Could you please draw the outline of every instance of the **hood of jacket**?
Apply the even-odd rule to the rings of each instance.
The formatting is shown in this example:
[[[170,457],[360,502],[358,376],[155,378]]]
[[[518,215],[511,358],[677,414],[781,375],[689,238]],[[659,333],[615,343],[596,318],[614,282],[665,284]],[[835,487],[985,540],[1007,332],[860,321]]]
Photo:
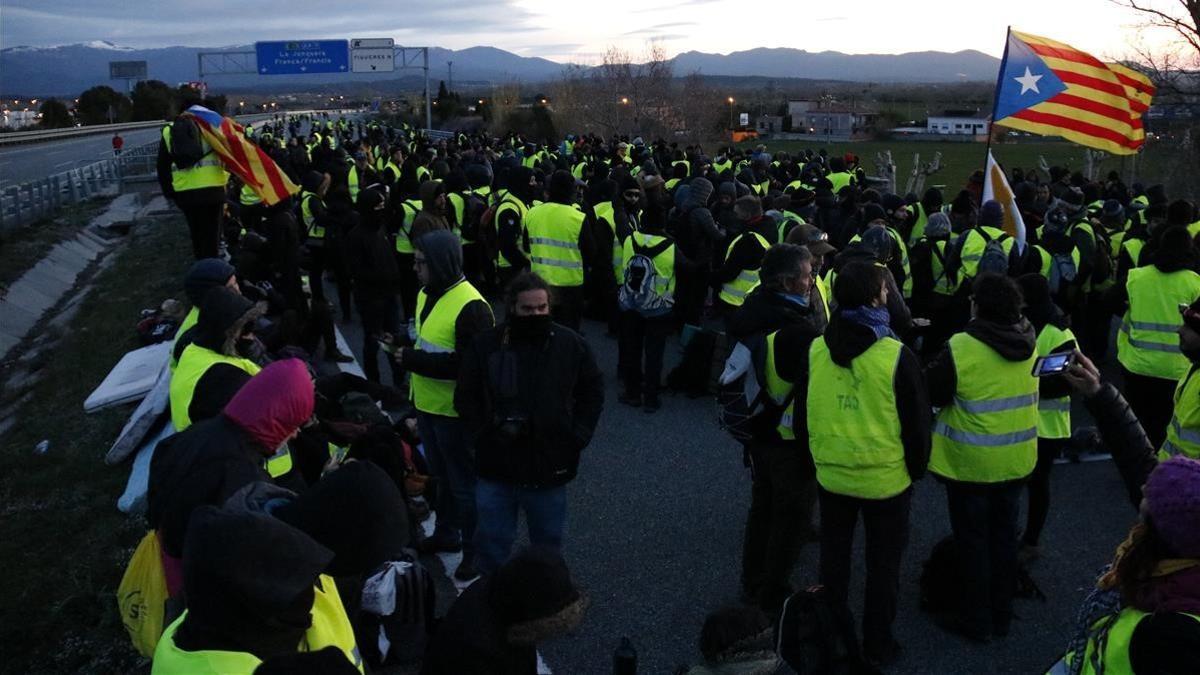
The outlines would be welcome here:
[[[224,355],[232,356],[237,354],[236,346],[245,326],[251,324],[265,313],[266,308],[265,303],[257,304],[223,286],[219,286],[209,290],[200,306],[201,310],[195,329],[190,336],[193,343]]]
[[[314,584],[333,556],[331,552],[294,527],[265,514],[226,511],[213,506],[202,506],[190,518],[183,553],[183,581],[189,609],[178,635],[181,648],[249,652],[262,659],[295,651],[295,646],[311,624]]]
[[[819,301],[814,291],[809,292],[810,303],[804,307],[788,299],[776,291],[760,285],[750,293],[741,307],[728,319],[728,331],[734,337],[740,339],[756,334],[767,333],[797,324],[813,324],[813,335],[820,334],[824,328],[824,321],[820,321],[814,303]]]
[[[507,178],[507,189],[528,207],[532,206],[531,202],[534,195],[533,189],[529,184],[534,176],[533,170],[527,167],[521,166],[510,168]]]
[[[445,194],[445,187],[442,182],[433,180],[427,180],[420,185],[419,192],[419,197],[422,203],[422,209],[427,212],[439,215],[443,215],[439,212],[435,202],[438,194]]]
[[[298,359],[284,359],[270,364],[244,384],[223,410],[223,415],[244,431],[260,445],[265,454],[272,454],[303,424],[312,416],[315,402],[314,386],[306,365]]]
[[[845,319],[840,311],[835,310],[823,337],[830,351],[830,355],[834,363],[842,367],[849,367],[850,363],[874,344],[878,339],[875,333],[869,328],[858,323]]]
[[[199,307],[203,301],[208,291],[215,287],[224,286],[235,273],[235,269],[231,264],[220,258],[206,258],[195,262],[189,269],[184,280],[184,290],[190,303],[195,307]]]
[[[687,209],[695,208],[706,207],[713,191],[713,185],[707,178],[699,177],[692,180],[689,184],[689,191],[687,197]]]
[[[419,241],[419,247],[425,257],[429,274],[428,293],[441,293],[463,278],[463,259],[461,245],[456,235],[447,230],[436,230],[423,235]]]
[[[1020,322],[1013,324],[1003,324],[976,318],[971,320],[965,332],[983,342],[993,349],[1005,359],[1011,361],[1023,361],[1033,355],[1036,349],[1036,332],[1031,322],[1023,316]]]

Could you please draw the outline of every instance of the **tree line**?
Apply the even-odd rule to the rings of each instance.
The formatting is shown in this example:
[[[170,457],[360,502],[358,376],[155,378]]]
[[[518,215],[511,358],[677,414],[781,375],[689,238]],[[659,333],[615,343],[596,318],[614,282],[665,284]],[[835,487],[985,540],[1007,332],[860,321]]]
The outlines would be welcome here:
[[[165,120],[173,118],[181,109],[184,101],[202,98],[204,106],[224,114],[228,102],[224,95],[202,97],[198,91],[186,85],[173,88],[159,80],[145,80],[137,83],[129,97],[105,85],[93,87],[81,93],[72,105],[56,98],[47,99],[38,109],[41,116],[39,126],[46,129],[128,122]]]

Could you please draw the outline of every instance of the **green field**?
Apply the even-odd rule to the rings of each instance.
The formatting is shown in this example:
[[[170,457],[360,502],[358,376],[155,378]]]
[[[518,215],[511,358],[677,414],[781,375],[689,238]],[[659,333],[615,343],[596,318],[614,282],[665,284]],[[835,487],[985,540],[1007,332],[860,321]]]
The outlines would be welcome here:
[[[771,152],[784,151],[792,153],[809,148],[815,149],[824,148],[831,154],[853,153],[857,155],[868,175],[876,175],[875,154],[890,151],[896,167],[897,189],[902,192],[914,167],[914,154],[919,154],[922,164],[932,161],[936,153],[941,153],[941,170],[926,179],[926,186],[942,186],[947,201],[963,187],[972,171],[983,169],[985,158],[985,143],[900,140],[840,142],[765,139],[761,141]],[[1020,168],[1028,170],[1037,166],[1039,155],[1044,156],[1048,164],[1067,167],[1071,171],[1084,170],[1084,148],[1066,141],[1023,140],[992,145],[993,154],[1006,169]],[[1183,183],[1173,185],[1175,157],[1165,142],[1148,145],[1145,154],[1137,159],[1135,176],[1133,159],[1109,155],[1104,158],[1099,167],[1101,177],[1111,170],[1121,171],[1128,183],[1138,179],[1146,183],[1165,182],[1181,197],[1191,193],[1190,185]],[[758,143],[745,143],[738,147],[752,149]]]

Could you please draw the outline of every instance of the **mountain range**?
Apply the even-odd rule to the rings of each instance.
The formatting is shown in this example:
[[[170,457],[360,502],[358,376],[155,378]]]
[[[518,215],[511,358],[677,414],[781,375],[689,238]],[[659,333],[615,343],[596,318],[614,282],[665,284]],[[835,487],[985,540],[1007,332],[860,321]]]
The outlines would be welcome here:
[[[812,52],[789,48],[758,48],[724,54],[688,51],[672,59],[676,77],[698,72],[708,76],[754,76],[887,83],[924,83],[993,80],[1000,60],[972,49],[953,53],[929,51],[894,55],[872,54],[852,55],[834,51]],[[108,62],[118,60],[147,61],[149,77],[173,84],[197,79],[197,53],[215,51],[253,51],[253,45],[220,48],[176,47],[136,49],[101,41],[49,47],[16,46],[0,49],[0,96],[76,95],[85,89],[102,83],[121,89],[124,83],[108,80]],[[539,57],[525,57],[494,47],[480,46],[457,50],[430,47],[430,82],[447,79],[447,62],[452,60],[455,84],[487,85],[515,81],[530,83],[552,80],[559,76],[565,65]],[[287,86],[362,83],[382,84],[386,79],[411,81],[421,75],[420,70],[398,70],[391,74],[326,74],[269,76],[220,74],[206,76],[211,86],[226,90]]]

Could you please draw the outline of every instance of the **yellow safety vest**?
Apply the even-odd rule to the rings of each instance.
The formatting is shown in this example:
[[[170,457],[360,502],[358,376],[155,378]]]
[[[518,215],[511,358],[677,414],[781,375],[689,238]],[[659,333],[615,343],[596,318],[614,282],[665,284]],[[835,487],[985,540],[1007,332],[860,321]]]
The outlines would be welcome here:
[[[525,230],[529,208],[517,197],[509,192],[505,192],[496,208],[496,230],[499,231],[498,223],[500,215],[505,211],[516,210],[520,223],[517,235],[518,245]],[[497,246],[497,267],[502,268],[513,268],[513,263],[507,259],[502,251]]]
[[[794,388],[794,383],[787,381],[778,374],[775,343],[779,330],[766,335],[766,356],[764,366],[764,377],[766,388],[766,392],[776,406],[784,405]],[[787,404],[782,412],[776,431],[780,438],[785,441],[795,440],[794,424],[795,404],[794,397]]]
[[[1038,381],[1031,371],[1035,358],[1033,354],[1023,361],[1009,361],[978,339],[965,333],[957,333],[948,342],[956,371],[957,387],[954,402],[939,410],[933,431],[932,451],[929,468],[934,474],[957,481],[991,483],[1023,478],[1032,472],[1037,459]]]
[[[1127,285],[1129,305],[1117,335],[1118,359],[1125,368],[1136,374],[1164,379],[1177,380],[1187,372],[1190,363],[1180,350],[1177,332],[1183,322],[1178,308],[1180,304],[1190,304],[1200,296],[1200,275],[1188,269],[1164,274],[1153,265],[1129,270]]]
[[[435,304],[426,317],[424,310],[428,297],[423,287],[418,294],[414,319],[417,336],[415,348],[420,351],[435,353],[453,353],[455,349],[456,320],[465,306],[475,300],[484,301],[483,296],[465,279],[460,281],[435,300]],[[411,373],[411,388],[413,404],[419,411],[449,417],[459,417],[454,405],[455,379],[439,379]]]
[[[1038,256],[1039,262],[1039,267],[1038,272],[1044,277],[1049,280],[1052,274],[1054,261],[1053,255],[1046,249],[1039,245],[1032,245],[1031,250]],[[1073,247],[1071,251],[1071,256],[1072,262],[1076,270],[1080,270],[1081,256],[1078,247]]]
[[[248,185],[243,184],[239,193],[239,203],[243,206],[252,206],[263,203],[261,199]]]
[[[301,193],[301,215],[302,223],[305,227],[309,238],[324,240],[326,232],[325,227],[317,224],[312,208],[311,203],[312,199],[322,199],[315,193],[306,191]]]
[[[934,282],[933,292],[940,295],[952,296],[957,292],[958,286],[957,275],[951,275],[945,267],[946,251],[948,240],[935,240],[930,242],[930,255],[931,271]]]
[[[595,205],[594,210],[597,219],[605,223],[613,233],[612,254],[612,265],[615,278],[619,284],[623,281],[623,253],[624,249],[623,242],[618,235],[614,217],[615,210],[611,201],[604,201]]]
[[[903,345],[893,337],[881,337],[846,368],[833,362],[825,337],[814,339],[809,348],[809,377],[806,410],[810,447],[815,464],[817,483],[830,492],[865,499],[886,499],[901,493],[912,484],[905,463],[894,385],[895,374]]]
[[[1094,623],[1089,631],[1089,636],[1080,670],[1080,675],[1096,675],[1099,671],[1096,667],[1096,662],[1100,664],[1105,675],[1133,675],[1134,671],[1130,657],[1130,649],[1133,635],[1139,623],[1150,614],[1132,607],[1125,607],[1116,614],[1104,617]],[[1068,652],[1045,675],[1067,675],[1078,654]],[[1200,615],[1196,614],[1182,613],[1194,620],[1200,623]]]
[[[381,170],[384,182],[393,185],[399,181],[401,174],[401,170],[392,160],[388,159]],[[389,180],[389,171],[391,172]]]
[[[1000,229],[988,226],[979,226],[968,231],[960,254],[961,262],[960,277],[962,281],[973,279],[977,276],[979,264],[989,241],[998,240],[1002,249],[1006,256],[1010,254],[1016,241]]]
[[[190,344],[183,351],[169,384],[169,397],[172,421],[178,433],[192,425],[189,410],[198,382],[208,369],[217,364],[224,363],[237,367],[252,377],[260,371],[260,367],[251,360],[238,357],[223,355],[195,344]]]
[[[208,143],[201,136],[200,143],[204,154],[200,161],[188,169],[180,168],[172,162],[171,167],[172,189],[177,192],[214,187],[224,187],[228,181],[229,175]],[[168,152],[172,152],[171,126],[167,125],[162,128],[161,136]]]
[[[174,637],[187,614],[186,610],[164,632],[155,651],[151,675],[250,675],[262,662],[250,653],[213,650],[185,651],[175,646]],[[330,646],[337,647],[360,672],[364,672],[363,662],[348,618],[333,578],[327,575],[319,575],[319,587],[314,588],[314,599],[311,610],[311,624],[298,646],[297,652],[315,652]]]
[[[744,302],[746,296],[760,284],[759,271],[759,266],[752,269],[741,270],[736,278],[723,284],[718,295],[719,299],[731,306],[740,307]],[[748,232],[738,236],[732,241],[727,249],[725,260],[728,260],[735,246],[747,235],[752,235],[759,243],[765,251],[770,248],[769,242],[762,236],[755,232]]]
[[[826,177],[832,184],[832,194],[836,196],[842,189],[851,184],[856,180],[854,174],[847,172],[838,172],[836,173],[831,173]]]
[[[427,167],[423,166],[418,166],[416,170],[418,181],[423,182],[431,178],[431,172]]]
[[[671,178],[664,183],[664,188],[667,192],[671,192],[675,189],[678,184],[682,182],[682,179],[678,178]]]
[[[691,166],[689,160],[676,160],[671,162],[671,166],[682,165],[687,168],[687,175],[691,175]]]
[[[198,322],[199,314],[199,307],[193,305],[181,323],[174,337],[174,341],[178,341],[186,332]],[[177,367],[178,361],[173,352],[169,361],[169,369],[173,372]]]
[[[825,278],[817,275],[814,279],[814,284],[819,294],[827,318],[831,316],[829,305],[830,293],[830,282]]]
[[[399,211],[400,223],[397,232],[395,242],[395,249],[398,253],[407,254],[414,254],[415,250],[411,238],[411,230],[416,217],[421,208],[422,204],[420,200],[413,198],[401,202]]]
[[[673,244],[651,258],[657,274],[655,281],[655,292],[670,303],[673,302],[673,295],[675,288],[675,245]],[[644,234],[640,232],[633,232],[624,242],[623,249],[619,257],[621,272],[618,276],[618,283],[624,284],[624,269],[636,254],[634,247],[635,243],[641,250],[650,249],[661,244],[667,237],[658,235]]]
[[[539,160],[539,154],[535,152],[535,154],[522,157],[521,164],[523,167],[533,169],[536,165]]]
[[[712,164],[712,168],[717,174],[721,174],[727,172],[732,168],[732,162],[727,159],[722,162],[715,162]]]
[[[461,194],[455,193],[447,193],[446,198],[455,215],[454,221],[451,224],[451,229],[458,237],[461,243],[470,243],[463,238],[462,227],[465,210],[465,199]]]
[[[1146,243],[1144,239],[1138,238],[1127,238],[1122,240],[1121,248],[1127,252],[1134,267],[1138,267],[1140,263],[1140,255]]]
[[[553,287],[578,287],[584,284],[584,268],[582,254],[578,244],[585,217],[583,213],[569,205],[549,202],[531,208],[525,216],[525,224],[528,235],[531,269]]]
[[[924,237],[925,228],[928,221],[928,217],[922,204],[918,202],[906,207],[909,211],[917,216],[910,234],[908,243],[911,247],[915,242]]]
[[[1071,437],[1071,400],[1069,395],[1058,398],[1038,398],[1038,438],[1063,439]],[[1062,329],[1048,323],[1039,333],[1037,339],[1037,356],[1042,357],[1050,355],[1055,349],[1068,342],[1076,339],[1070,328]]]
[[[349,169],[347,175],[348,190],[353,203],[357,203],[358,196],[360,191],[360,178],[358,169],[356,165],[352,165]]]
[[[1174,412],[1167,430],[1167,436],[1159,453],[1159,459],[1164,460],[1175,455],[1181,455],[1194,459],[1200,459],[1200,377],[1194,377],[1200,368],[1193,365],[1177,385],[1174,396]]]

